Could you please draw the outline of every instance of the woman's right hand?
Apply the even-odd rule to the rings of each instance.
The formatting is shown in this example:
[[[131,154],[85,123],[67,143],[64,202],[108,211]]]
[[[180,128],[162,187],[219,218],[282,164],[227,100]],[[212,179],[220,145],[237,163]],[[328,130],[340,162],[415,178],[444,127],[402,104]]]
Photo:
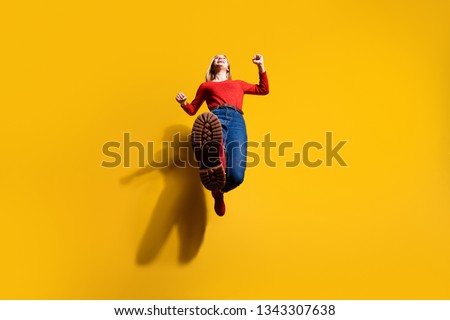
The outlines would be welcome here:
[[[185,106],[186,104],[187,98],[183,92],[179,92],[176,97],[176,100],[180,105]]]

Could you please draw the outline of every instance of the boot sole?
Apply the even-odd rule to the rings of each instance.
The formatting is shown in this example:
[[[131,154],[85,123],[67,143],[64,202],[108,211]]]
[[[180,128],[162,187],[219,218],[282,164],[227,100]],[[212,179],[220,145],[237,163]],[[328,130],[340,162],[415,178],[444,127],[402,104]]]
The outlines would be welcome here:
[[[220,122],[216,115],[210,112],[206,112],[199,115],[195,121],[192,130],[191,141],[194,152],[194,156],[199,163],[200,170],[199,171],[201,180],[206,189],[211,190],[220,190],[225,186],[226,176],[220,157],[220,150],[222,147],[222,127]]]

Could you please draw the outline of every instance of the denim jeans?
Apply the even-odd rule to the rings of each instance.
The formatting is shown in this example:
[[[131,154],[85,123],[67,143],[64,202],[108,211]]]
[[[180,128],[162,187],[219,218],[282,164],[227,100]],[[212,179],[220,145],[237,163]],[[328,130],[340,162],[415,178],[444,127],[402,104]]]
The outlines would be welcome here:
[[[222,127],[224,145],[226,157],[226,184],[222,191],[227,192],[239,186],[243,181],[246,168],[247,148],[247,135],[245,122],[242,114],[231,108],[218,108],[211,111],[217,116],[221,123]]]

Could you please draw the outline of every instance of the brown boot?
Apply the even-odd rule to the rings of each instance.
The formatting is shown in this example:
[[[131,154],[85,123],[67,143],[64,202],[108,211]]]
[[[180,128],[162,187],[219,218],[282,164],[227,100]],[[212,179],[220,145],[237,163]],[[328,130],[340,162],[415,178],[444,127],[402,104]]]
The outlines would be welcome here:
[[[196,160],[200,163],[200,177],[203,184],[208,190],[221,190],[225,185],[226,179],[224,166],[221,160],[221,156],[223,151],[222,140],[222,127],[220,121],[214,113],[206,112],[199,115],[195,121],[193,126],[191,140]]]

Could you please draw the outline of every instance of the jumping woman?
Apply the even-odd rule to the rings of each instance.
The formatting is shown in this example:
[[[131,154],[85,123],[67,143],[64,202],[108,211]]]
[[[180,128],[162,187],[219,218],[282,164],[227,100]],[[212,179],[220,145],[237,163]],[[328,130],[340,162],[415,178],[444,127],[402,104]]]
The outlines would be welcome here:
[[[225,214],[224,194],[240,185],[243,181],[246,167],[247,145],[247,132],[242,109],[244,94],[265,95],[269,93],[269,86],[262,55],[256,54],[251,61],[258,66],[259,76],[259,85],[252,84],[239,80],[232,80],[229,61],[225,55],[217,55],[212,60],[206,74],[206,81],[200,85],[193,101],[189,104],[183,91],[177,94],[176,99],[185,112],[192,116],[196,113],[205,100],[210,111],[199,115],[194,123],[191,139],[195,157],[200,164],[200,177],[205,188],[212,191],[212,195],[215,201],[214,208],[219,217]]]

